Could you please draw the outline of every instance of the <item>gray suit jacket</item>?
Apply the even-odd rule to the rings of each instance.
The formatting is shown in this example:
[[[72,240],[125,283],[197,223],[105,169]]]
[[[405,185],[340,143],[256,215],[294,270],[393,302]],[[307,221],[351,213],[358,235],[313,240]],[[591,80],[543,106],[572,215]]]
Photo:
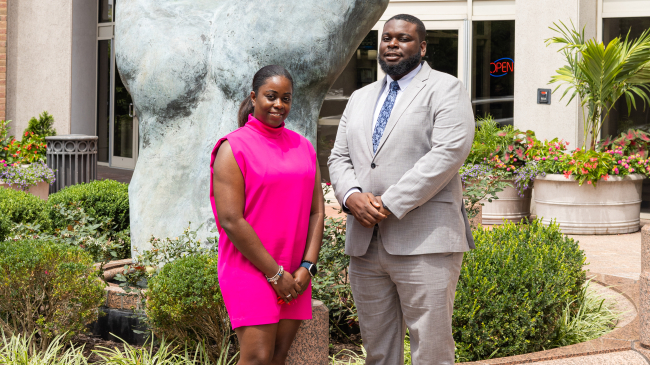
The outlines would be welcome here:
[[[426,62],[403,93],[392,111],[376,154],[372,153],[372,120],[379,94],[386,82],[385,78],[354,92],[350,98],[340,122],[335,143],[328,162],[331,180],[337,200],[343,207],[343,197],[350,188],[360,187],[362,191],[379,195],[393,214],[378,224],[383,244],[388,253],[396,255],[410,255],[469,251],[474,245],[469,224],[462,200],[462,186],[458,172],[470,150],[474,134],[474,117],[467,91],[458,79],[450,75],[432,70]],[[346,253],[353,256],[364,255],[372,237],[373,229],[363,227],[352,215],[347,214]]]

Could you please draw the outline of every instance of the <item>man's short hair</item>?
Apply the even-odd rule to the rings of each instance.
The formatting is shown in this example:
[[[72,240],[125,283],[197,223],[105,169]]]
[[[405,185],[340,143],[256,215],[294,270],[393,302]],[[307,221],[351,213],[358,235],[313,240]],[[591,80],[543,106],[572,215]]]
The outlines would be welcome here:
[[[399,14],[390,18],[386,23],[387,23],[393,20],[402,20],[416,25],[416,28],[418,33],[419,41],[421,42],[426,40],[426,29],[424,23],[418,18],[414,16],[407,14]]]

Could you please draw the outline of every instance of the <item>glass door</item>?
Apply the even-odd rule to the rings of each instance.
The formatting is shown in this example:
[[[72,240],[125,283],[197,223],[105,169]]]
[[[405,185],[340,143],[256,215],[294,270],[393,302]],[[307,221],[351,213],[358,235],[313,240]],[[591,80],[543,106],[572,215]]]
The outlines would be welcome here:
[[[514,113],[515,31],[515,20],[501,20],[499,21],[473,21],[472,34],[471,93],[471,97],[475,118],[492,117],[498,123],[502,125],[512,125]]]
[[[466,63],[467,54],[466,21],[425,21],[426,32],[427,50],[424,60],[435,70],[453,75],[466,85],[467,76]]]
[[[115,25],[114,10],[116,0],[98,0],[98,22],[97,39],[98,43],[97,60],[97,122],[96,133],[98,137],[98,162],[113,167],[134,169],[138,155],[138,120],[135,114],[131,97],[121,80],[115,60],[115,49],[114,29]]]
[[[116,66],[115,65],[113,74],[114,78],[113,103],[112,138],[112,153],[110,165],[116,167],[134,169],[137,158],[138,134],[138,121],[134,114],[132,99],[122,82]]]

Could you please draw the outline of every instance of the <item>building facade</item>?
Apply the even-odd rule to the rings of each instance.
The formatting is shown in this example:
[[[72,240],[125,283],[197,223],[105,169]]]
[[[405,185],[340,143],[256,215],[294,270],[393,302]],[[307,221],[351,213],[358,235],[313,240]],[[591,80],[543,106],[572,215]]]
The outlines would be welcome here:
[[[634,38],[650,26],[650,0],[459,0],[391,0],[386,12],[358,48],[326,97],[319,118],[317,145],[320,163],[327,179],[326,161],[333,143],[340,117],[352,92],[384,76],[376,61],[380,33],[386,20],[395,14],[406,13],[419,17],[426,24],[428,46],[426,60],[433,68],[456,76],[464,83],[471,98],[476,118],[490,115],[502,124],[514,124],[517,128],[534,130],[539,138],[563,138],[576,148],[583,139],[581,109],[576,101],[559,100],[562,90],[552,95],[550,104],[538,104],[538,89],[555,88],[547,83],[557,69],[565,64],[557,45],[546,46],[545,40],[556,35],[549,27],[559,22],[585,29],[585,37],[607,42],[615,37],[629,33]],[[137,119],[130,96],[122,84],[115,63],[114,8],[120,0],[65,0],[52,2],[33,0],[0,0],[0,117],[12,120],[12,132],[17,135],[26,127],[29,119],[46,110],[55,117],[58,134],[78,133],[99,136],[98,160],[103,164],[121,168],[134,168],[137,161],[138,143]],[[620,105],[606,123],[603,134],[616,134],[627,127],[649,125],[650,108],[634,111],[629,117],[625,105]]]

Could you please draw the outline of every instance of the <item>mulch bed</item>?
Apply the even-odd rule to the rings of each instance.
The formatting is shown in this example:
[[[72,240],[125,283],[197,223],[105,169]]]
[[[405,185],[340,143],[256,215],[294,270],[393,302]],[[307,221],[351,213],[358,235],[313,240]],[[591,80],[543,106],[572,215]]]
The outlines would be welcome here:
[[[87,359],[89,363],[99,362],[100,358],[95,354],[92,351],[96,349],[104,348],[108,348],[112,349],[117,347],[118,349],[123,350],[125,346],[120,342],[108,341],[98,337],[90,335],[81,334],[74,337],[72,341],[75,347],[79,347],[83,346],[85,348],[83,352]]]
[[[358,355],[362,354],[361,344],[362,340],[360,334],[352,334],[346,337],[344,336],[338,336],[331,334],[330,339],[329,356],[336,356],[337,360],[347,361],[350,357],[348,350]]]

